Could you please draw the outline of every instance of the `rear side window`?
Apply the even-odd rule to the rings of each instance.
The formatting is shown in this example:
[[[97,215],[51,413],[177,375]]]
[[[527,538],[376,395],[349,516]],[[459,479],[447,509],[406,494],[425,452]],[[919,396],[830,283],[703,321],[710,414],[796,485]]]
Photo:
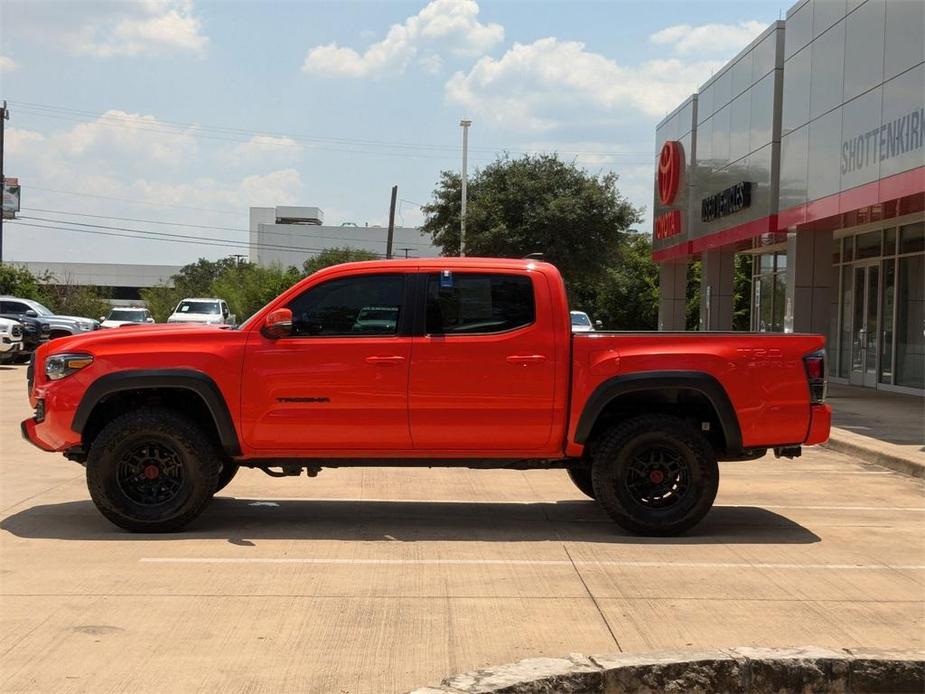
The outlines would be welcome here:
[[[532,281],[529,277],[521,275],[493,274],[451,274],[443,276],[436,273],[428,276],[426,314],[426,333],[431,334],[480,334],[506,331],[532,324],[535,319],[534,295]]]
[[[328,281],[305,291],[289,304],[293,317],[293,336],[350,336],[397,335],[402,306],[402,297],[405,277],[401,274],[356,276]]]

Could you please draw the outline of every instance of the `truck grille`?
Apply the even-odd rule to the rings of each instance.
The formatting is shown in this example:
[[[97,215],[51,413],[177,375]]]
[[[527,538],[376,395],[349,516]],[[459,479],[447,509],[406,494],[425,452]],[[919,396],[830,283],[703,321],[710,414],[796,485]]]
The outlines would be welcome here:
[[[22,327],[19,325],[14,325],[11,329],[11,333],[12,337],[17,338],[22,338]]]

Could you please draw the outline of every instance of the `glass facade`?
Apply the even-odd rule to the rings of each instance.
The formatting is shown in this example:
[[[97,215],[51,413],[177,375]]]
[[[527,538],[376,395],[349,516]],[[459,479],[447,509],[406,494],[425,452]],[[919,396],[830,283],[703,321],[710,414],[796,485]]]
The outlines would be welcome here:
[[[872,386],[877,384],[915,389],[925,389],[925,222],[918,222],[852,235],[836,241],[837,248],[833,255],[836,265],[838,308],[838,325],[830,339],[830,352],[833,356],[832,375],[854,384]],[[760,275],[756,265],[756,282]]]

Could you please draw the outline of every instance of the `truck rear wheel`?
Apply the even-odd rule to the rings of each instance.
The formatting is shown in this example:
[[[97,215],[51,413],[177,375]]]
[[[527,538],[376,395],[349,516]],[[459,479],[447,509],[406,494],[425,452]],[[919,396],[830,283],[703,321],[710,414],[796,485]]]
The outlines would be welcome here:
[[[178,531],[202,512],[216,490],[222,463],[216,446],[210,438],[190,421],[170,411],[161,409],[139,409],[116,418],[103,428],[92,443],[87,460],[87,483],[93,503],[105,517],[118,526],[131,531],[156,533]]]
[[[580,491],[592,499],[596,499],[593,486],[591,467],[572,467],[567,469],[568,475],[571,480]]]
[[[711,508],[718,489],[719,471],[714,450],[705,438],[681,419],[664,415],[645,415],[628,420],[607,431],[593,450],[592,480],[596,497],[606,511],[622,528],[637,534],[649,536],[669,536],[681,533],[697,524]]]

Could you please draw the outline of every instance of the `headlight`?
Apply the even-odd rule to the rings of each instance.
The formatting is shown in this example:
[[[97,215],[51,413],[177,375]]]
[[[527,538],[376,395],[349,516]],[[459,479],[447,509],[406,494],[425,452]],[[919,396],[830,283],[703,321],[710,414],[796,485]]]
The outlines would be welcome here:
[[[4,324],[0,324],[0,333],[9,333],[11,330],[11,324],[3,323]]]
[[[45,375],[51,380],[58,380],[74,373],[92,364],[93,360],[92,355],[86,354],[82,354],[64,353],[49,356],[45,362]]]
[[[82,321],[78,321],[78,327],[83,331],[88,331],[92,330],[93,326],[92,322]]]

